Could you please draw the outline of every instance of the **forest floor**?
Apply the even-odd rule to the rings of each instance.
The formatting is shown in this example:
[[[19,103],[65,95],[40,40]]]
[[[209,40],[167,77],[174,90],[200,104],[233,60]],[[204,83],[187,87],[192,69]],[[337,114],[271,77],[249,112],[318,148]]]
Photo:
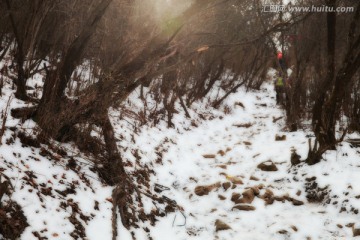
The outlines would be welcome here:
[[[230,96],[219,110],[212,109],[204,102],[195,104],[189,109],[192,119],[185,118],[180,107],[174,117],[175,128],[168,128],[163,120],[154,126],[150,123],[137,127],[115,109],[110,112],[117,134],[119,148],[127,166],[126,170],[132,172],[139,168],[138,162],[149,165],[154,171],[149,185],[160,194],[174,200],[183,208],[162,218],[153,226],[143,223],[143,228],[149,228],[149,234],[141,228],[132,231],[136,239],[146,239],[150,235],[154,240],[217,239],[231,240],[248,239],[258,240],[263,239],[348,239],[358,234],[360,199],[360,150],[345,141],[339,145],[335,151],[329,151],[324,154],[324,160],[311,167],[302,162],[296,166],[291,166],[290,159],[293,148],[303,161],[307,155],[309,138],[315,138],[305,122],[303,130],[288,132],[285,127],[284,112],[275,103],[275,94],[272,85],[264,84],[260,90],[246,92],[244,88]],[[0,164],[1,182],[10,181],[11,185],[1,201],[0,219],[7,219],[2,214],[7,209],[19,205],[24,213],[15,212],[11,219],[18,224],[11,231],[17,228],[25,228],[19,239],[86,239],[101,240],[111,239],[111,194],[112,188],[102,183],[92,168],[92,157],[79,152],[71,143],[44,145],[31,141],[38,131],[35,123],[29,120],[24,122],[12,118],[8,112],[13,108],[27,105],[11,97],[13,93],[9,85],[4,85],[1,98],[2,120],[7,112],[0,149]],[[119,240],[132,239],[130,232],[123,228],[119,220]],[[134,97],[128,108],[141,110],[142,102]],[[145,212],[150,212],[153,207],[149,198],[144,207]],[[347,137],[360,138],[354,132]]]

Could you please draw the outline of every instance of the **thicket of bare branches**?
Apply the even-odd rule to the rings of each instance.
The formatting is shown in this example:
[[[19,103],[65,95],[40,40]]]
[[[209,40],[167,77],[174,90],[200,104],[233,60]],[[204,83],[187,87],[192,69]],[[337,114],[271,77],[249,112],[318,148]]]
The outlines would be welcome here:
[[[292,67],[293,73],[289,79],[288,97],[286,106],[287,120],[290,129],[295,130],[301,125],[300,121],[308,116],[311,117],[313,130],[316,137],[316,147],[310,150],[307,161],[310,165],[319,162],[323,153],[327,150],[335,148],[336,144],[342,141],[347,131],[358,131],[359,115],[359,105],[358,101],[360,92],[358,92],[360,60],[360,5],[358,1],[349,1],[327,0],[325,1],[304,1],[309,6],[323,5],[336,8],[340,6],[353,7],[354,12],[340,13],[333,12],[321,13],[313,13],[287,31],[280,33],[287,39],[284,44],[288,57],[288,65]],[[343,124],[343,134],[337,138],[336,133],[336,127],[343,115],[348,119]]]
[[[359,130],[360,107],[359,92],[359,5],[357,1],[347,1],[357,9],[354,13],[340,14],[315,14],[301,13],[286,15],[262,12],[261,0],[205,0],[171,1],[86,0],[78,1],[26,0],[2,0],[0,4],[0,59],[11,58],[0,72],[11,78],[16,86],[16,97],[33,103],[33,107],[13,110],[13,116],[35,120],[42,129],[42,135],[61,141],[74,141],[82,150],[91,152],[101,160],[98,170],[103,179],[110,184],[117,185],[113,197],[114,204],[119,210],[124,226],[128,228],[136,226],[139,219],[153,222],[153,218],[133,211],[132,205],[144,195],[174,208],[171,201],[162,199],[151,193],[146,193],[133,183],[131,173],[126,172],[116,141],[112,124],[108,114],[109,109],[123,104],[136,89],[141,89],[140,96],[145,102],[144,91],[150,91],[163,110],[157,112],[165,117],[169,127],[173,126],[172,118],[175,112],[175,103],[179,102],[187,117],[191,117],[187,110],[193,103],[206,97],[213,88],[221,88],[223,94],[212,100],[213,107],[219,108],[224,99],[243,85],[249,88],[259,88],[265,78],[269,68],[275,66],[277,47],[274,39],[280,39],[282,49],[286,55],[289,67],[293,69],[286,108],[289,126],[295,131],[300,125],[300,120],[310,113],[313,119],[314,130],[321,147],[312,151],[317,155],[308,162],[313,163],[318,161],[322,151],[335,144],[335,124],[342,112],[348,117],[350,129]],[[26,88],[26,81],[36,73],[42,73],[45,79],[40,96],[30,95]],[[89,131],[93,126],[102,130],[102,138],[98,139],[91,136]],[[76,70],[86,65],[90,74],[84,77]],[[343,4],[343,1],[327,0],[321,4]],[[88,144],[84,146],[84,138]]]
[[[154,222],[154,217],[164,214],[158,211],[148,216],[141,212],[134,211],[133,205],[142,204],[141,198],[146,195],[159,204],[167,204],[167,211],[172,211],[178,207],[171,201],[147,192],[140,186],[135,185],[131,174],[125,171],[123,160],[117,146],[113,127],[108,114],[109,108],[118,106],[126,101],[129,95],[138,88],[150,90],[163,108],[168,126],[173,127],[172,118],[175,111],[175,103],[179,101],[185,113],[190,117],[187,110],[194,102],[203,98],[215,87],[221,87],[226,94],[214,100],[214,107],[218,107],[227,96],[244,84],[250,87],[259,87],[269,63],[268,59],[261,57],[270,55],[264,32],[260,30],[254,31],[257,21],[251,7],[251,1],[210,1],[200,0],[169,4],[159,1],[93,0],[82,1],[17,1],[5,0],[0,2],[1,48],[1,57],[10,58],[3,70],[13,81],[16,86],[16,98],[33,102],[33,108],[13,109],[12,114],[23,119],[32,118],[42,129],[41,138],[50,137],[60,141],[74,141],[81,149],[92,153],[102,160],[98,170],[103,179],[110,184],[117,185],[113,193],[114,214],[118,208],[124,226],[128,228],[137,226],[139,220]],[[26,81],[36,73],[42,73],[45,79],[40,96],[29,95],[26,88]],[[102,139],[90,136],[90,130],[93,126],[102,129]],[[89,68],[89,75],[84,77],[77,70],[82,66]],[[144,180],[141,185],[147,185],[148,171],[134,174],[142,174]],[[142,90],[139,98],[144,98]],[[226,82],[222,79],[227,74]]]

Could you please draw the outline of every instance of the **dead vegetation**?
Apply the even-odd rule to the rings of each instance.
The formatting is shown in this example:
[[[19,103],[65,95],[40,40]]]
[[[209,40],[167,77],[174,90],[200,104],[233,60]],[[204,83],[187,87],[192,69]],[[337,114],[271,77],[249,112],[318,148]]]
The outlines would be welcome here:
[[[41,129],[37,137],[32,137],[18,130],[17,135],[24,146],[39,148],[44,144],[50,146],[50,138],[62,142],[74,141],[80,150],[95,157],[94,168],[106,183],[115,186],[113,196],[114,211],[118,210],[125,228],[137,227],[138,221],[148,221],[153,224],[157,216],[164,214],[156,211],[148,215],[141,212],[142,197],[152,198],[155,204],[166,205],[167,212],[181,208],[164,196],[159,196],[149,191],[148,180],[151,170],[144,166],[140,166],[143,170],[132,173],[125,170],[126,163],[118,149],[114,130],[108,114],[108,108],[121,106],[136,89],[141,89],[140,97],[144,103],[144,112],[134,114],[142,125],[149,121],[157,122],[161,119],[167,121],[168,127],[173,127],[172,117],[176,113],[175,104],[179,101],[187,117],[191,117],[187,108],[196,101],[205,98],[213,87],[219,87],[224,93],[211,101],[218,107],[227,96],[243,85],[254,86],[253,78],[260,78],[257,85],[262,82],[262,75],[269,60],[256,57],[269,52],[269,48],[263,44],[266,40],[262,31],[257,32],[257,39],[249,44],[242,34],[227,35],[219,22],[233,22],[236,16],[232,14],[235,6],[237,10],[246,13],[247,2],[220,3],[216,0],[205,2],[201,0],[195,1],[187,9],[179,3],[181,11],[171,13],[170,19],[178,24],[163,27],[150,11],[155,11],[151,4],[138,1],[131,2],[120,0],[89,0],[88,8],[84,8],[85,1],[75,2],[71,7],[67,3],[51,1],[36,2],[4,1],[2,11],[4,16],[8,14],[9,18],[0,18],[0,25],[9,27],[1,29],[2,44],[12,49],[10,56],[16,67],[12,76],[16,87],[16,97],[34,104],[30,107],[11,110],[12,116],[22,120],[33,119]],[[43,73],[45,81],[40,99],[32,99],[27,92],[26,82],[35,73]],[[194,37],[191,41],[188,36],[195,31],[217,29],[217,34],[226,36],[228,43],[223,46],[216,46],[223,41],[215,38]],[[78,69],[86,61],[90,62],[90,75],[88,79],[81,79]],[[153,109],[146,109],[146,99],[151,94],[159,105]],[[234,60],[233,49],[239,54],[246,52],[248,57],[240,63]],[[33,9],[44,14],[34,15],[26,25],[30,12],[26,9]],[[230,67],[234,73],[225,81],[221,80]],[[53,158],[53,154],[44,147],[40,154]],[[155,21],[154,28],[142,25],[145,20]],[[91,136],[92,129],[100,129],[98,137]],[[213,8],[213,11],[198,15],[204,8]],[[70,161],[67,166],[76,171],[77,165]],[[83,238],[80,225],[76,236]],[[252,17],[251,13],[246,19],[235,20],[245,22]],[[245,42],[241,44],[232,46],[232,42]],[[64,31],[63,24],[72,26]],[[9,37],[11,41],[5,41],[5,35]],[[231,32],[238,33],[237,26],[232,26],[237,30]],[[46,65],[39,64],[45,59]],[[170,16],[157,16],[163,19]],[[193,24],[187,24],[190,18]],[[246,35],[246,30],[240,31]],[[78,225],[74,219],[73,224]]]
[[[11,201],[8,201],[4,203],[3,202],[0,208],[0,233],[4,238],[5,239],[14,240],[19,238],[24,230],[28,225],[27,220],[20,206],[15,202]]]
[[[243,86],[249,89],[258,89],[266,78],[267,71],[273,62],[273,56],[276,49],[272,40],[274,33],[283,35],[293,29],[298,35],[311,36],[315,33],[317,38],[327,41],[328,49],[321,47],[323,42],[306,41],[299,44],[288,44],[289,54],[293,56],[295,74],[286,104],[287,120],[290,129],[296,130],[305,109],[312,108],[313,126],[319,146],[310,147],[308,164],[320,161],[322,153],[336,144],[334,127],[342,109],[350,118],[352,128],[356,129],[359,116],[359,92],[352,91],[356,78],[360,64],[358,23],[360,8],[358,3],[355,13],[348,18],[338,17],[348,28],[348,42],[336,35],[336,26],[318,32],[325,20],[323,14],[311,16],[305,14],[293,15],[286,21],[274,13],[261,13],[259,0],[255,11],[249,11],[249,7],[253,7],[254,1],[234,1],[202,0],[177,2],[177,8],[166,9],[170,14],[158,13],[150,1],[102,0],[75,1],[72,5],[66,1],[7,1],[0,2],[0,21],[0,60],[7,55],[12,64],[0,71],[16,85],[16,98],[29,102],[31,107],[10,110],[12,116],[22,120],[33,119],[42,130],[36,139],[18,131],[17,136],[24,145],[39,148],[42,144],[49,145],[50,139],[62,142],[74,142],[80,150],[94,157],[93,168],[107,184],[114,186],[112,201],[114,205],[113,218],[119,213],[125,228],[138,227],[138,221],[155,222],[156,217],[165,214],[157,210],[149,214],[141,212],[142,198],[151,198],[156,205],[166,205],[167,212],[182,209],[172,200],[149,191],[148,180],[151,173],[150,167],[139,164],[140,171],[130,172],[126,170],[127,161],[122,157],[109,112],[111,108],[122,109],[131,95],[137,94],[144,106],[141,112],[123,112],[131,115],[140,123],[166,121],[168,127],[174,127],[173,118],[177,111],[175,105],[179,103],[186,116],[190,119],[189,106],[208,97],[210,107],[219,108],[226,98]],[[40,95],[30,96],[26,83],[35,73],[41,73],[45,79]],[[335,62],[335,40],[344,44],[345,54]],[[80,77],[79,70],[84,64],[89,66],[89,77]],[[156,106],[149,108],[145,100],[150,97],[156,102]],[[240,128],[251,128],[252,122],[235,125]],[[43,148],[41,153],[52,158],[54,154]],[[328,21],[336,21],[337,15],[328,13]],[[207,187],[198,189],[198,193],[205,194],[210,191]],[[6,118],[4,114],[0,137],[4,132]],[[68,168],[76,170],[76,163],[69,161]],[[80,225],[74,236],[83,237]],[[314,49],[320,50],[319,58],[313,57]],[[219,93],[215,96],[208,96],[213,88]],[[349,102],[349,109],[341,106],[345,101]],[[244,104],[238,101],[237,106],[245,110]],[[285,134],[276,140],[286,141]],[[93,130],[99,130],[96,137],[91,134]],[[229,112],[230,108],[224,105],[224,112]],[[354,98],[344,98],[349,92]],[[217,157],[212,154],[203,157],[210,158]],[[268,171],[277,171],[273,166]],[[75,217],[72,224],[77,225]],[[328,1],[331,5],[336,1]]]
[[[15,202],[10,199],[2,201],[4,195],[10,196],[13,189],[12,185],[9,178],[5,175],[0,172],[0,235],[6,239],[13,240],[18,239],[24,230],[28,225],[27,220],[20,206]]]

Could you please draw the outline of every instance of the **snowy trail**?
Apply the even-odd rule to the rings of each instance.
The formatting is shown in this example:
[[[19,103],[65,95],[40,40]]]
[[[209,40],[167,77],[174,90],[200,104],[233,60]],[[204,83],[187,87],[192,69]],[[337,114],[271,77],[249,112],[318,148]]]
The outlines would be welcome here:
[[[313,166],[301,165],[290,169],[291,148],[295,148],[303,160],[306,156],[309,131],[285,132],[283,113],[275,104],[273,86],[265,84],[259,91],[247,92],[243,89],[226,99],[227,111],[208,109],[199,104],[190,109],[193,119],[185,119],[181,112],[173,117],[177,129],[168,129],[163,122],[155,127],[143,126],[134,134],[127,122],[114,119],[114,127],[118,134],[118,143],[124,159],[134,163],[136,150],[142,162],[151,164],[156,174],[152,177],[150,185],[160,184],[170,188],[160,194],[176,201],[184,210],[183,215],[178,211],[160,219],[155,226],[142,225],[150,229],[149,235],[155,240],[198,240],[219,239],[228,240],[251,239],[255,240],[268,239],[350,239],[353,235],[351,224],[359,224],[360,189],[360,150],[345,142],[335,151],[325,153],[325,160]],[[33,121],[21,122],[8,116],[7,127],[0,150],[0,171],[11,179],[15,191],[9,196],[5,196],[2,202],[15,201],[21,206],[30,225],[20,237],[24,240],[35,240],[44,237],[48,239],[72,239],[85,233],[90,240],[111,239],[111,188],[100,183],[97,174],[91,171],[87,156],[82,155],[72,144],[54,144],[67,153],[58,153],[56,149],[50,149],[45,146],[35,147],[23,144],[10,128],[18,125],[31,137],[37,131]],[[270,159],[275,165],[278,171],[262,171],[257,166]],[[131,234],[120,226],[118,239],[131,240]],[[135,230],[136,239],[148,239],[144,230]],[[10,88],[3,92],[3,106],[12,92]],[[233,209],[240,206],[246,197],[248,211]],[[221,221],[232,229],[215,231]],[[22,106],[22,101],[12,100],[11,108]],[[150,201],[144,206],[149,213],[153,207]],[[275,141],[276,135],[287,138],[282,141]],[[209,120],[196,119],[198,113]],[[129,171],[134,170],[134,165],[127,167]],[[360,138],[355,133],[349,137]]]
[[[339,178],[344,180],[351,170],[359,173],[359,169],[345,169],[336,157],[343,151],[349,151],[346,161],[357,161],[360,155],[346,144],[337,152],[327,154],[329,158],[326,162],[310,167],[302,164],[298,170],[293,170],[289,174],[291,147],[295,148],[303,160],[307,153],[307,133],[303,131],[291,133],[282,131],[285,119],[275,120],[283,116],[283,112],[276,106],[272,87],[267,85],[257,92],[247,93],[241,91],[230,98],[226,104],[232,107],[232,113],[203,123],[198,127],[180,134],[162,129],[150,129],[141,133],[136,140],[137,146],[142,148],[144,157],[150,160],[152,154],[145,149],[155,149],[161,135],[169,140],[161,143],[163,165],[156,165],[155,170],[157,174],[154,182],[171,188],[162,193],[184,207],[187,225],[183,226],[185,220],[180,213],[172,214],[161,220],[155,227],[151,228],[151,235],[155,240],[170,239],[338,239],[352,236],[352,229],[344,226],[357,220],[356,214],[339,213],[341,203],[337,205],[307,202],[305,188],[306,178],[316,176],[320,187],[332,184],[329,188],[347,188],[349,183],[340,183]],[[250,187],[259,189],[260,193],[249,205],[255,207],[254,211],[233,210],[235,204],[231,199],[234,194],[241,194]],[[263,171],[257,168],[258,164],[270,159],[279,170],[272,172]],[[198,196],[195,192],[196,187],[214,185],[208,194]],[[216,232],[215,220],[220,220],[230,226],[232,229]],[[279,200],[267,205],[263,198],[269,192],[273,193],[272,197]],[[339,169],[332,178],[325,175],[335,168]],[[285,141],[275,141],[276,135],[287,137]],[[230,183],[229,189],[224,188],[224,183]],[[359,201],[353,201],[354,206],[359,206]],[[143,235],[139,233],[137,239],[142,239]],[[353,188],[354,194],[360,190]],[[240,101],[244,107],[239,106]],[[340,196],[345,193],[338,192]]]

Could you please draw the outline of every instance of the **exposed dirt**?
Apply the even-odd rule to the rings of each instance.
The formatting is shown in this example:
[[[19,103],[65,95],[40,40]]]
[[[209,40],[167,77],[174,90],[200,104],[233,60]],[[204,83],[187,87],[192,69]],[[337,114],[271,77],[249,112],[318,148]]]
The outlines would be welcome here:
[[[13,240],[17,239],[21,235],[25,228],[29,225],[25,216],[21,208],[16,202],[10,201],[5,201],[0,208],[0,235],[2,235],[4,239],[8,239]]]

